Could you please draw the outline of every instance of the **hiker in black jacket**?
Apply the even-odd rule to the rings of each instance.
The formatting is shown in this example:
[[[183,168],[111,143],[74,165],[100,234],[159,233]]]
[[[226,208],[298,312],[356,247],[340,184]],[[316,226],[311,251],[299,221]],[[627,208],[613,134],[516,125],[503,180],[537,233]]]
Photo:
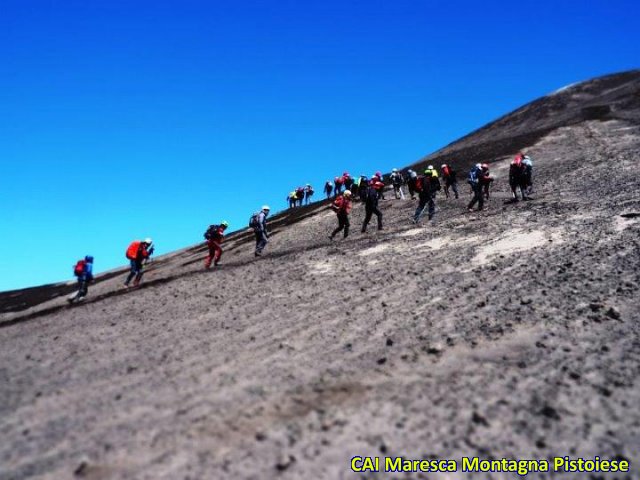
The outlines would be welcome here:
[[[419,204],[415,212],[413,222],[417,224],[419,221],[426,207],[428,206],[428,219],[431,220],[435,213],[435,198],[437,191],[441,189],[441,186],[438,178],[432,176],[433,170],[427,168],[423,177],[417,179],[417,182],[421,188],[419,192]]]
[[[367,187],[366,196],[364,200],[365,204],[365,218],[362,227],[361,232],[364,233],[366,232],[367,226],[373,214],[377,215],[377,220],[378,230],[383,230],[382,219],[382,214],[378,208],[378,190],[373,182]]]

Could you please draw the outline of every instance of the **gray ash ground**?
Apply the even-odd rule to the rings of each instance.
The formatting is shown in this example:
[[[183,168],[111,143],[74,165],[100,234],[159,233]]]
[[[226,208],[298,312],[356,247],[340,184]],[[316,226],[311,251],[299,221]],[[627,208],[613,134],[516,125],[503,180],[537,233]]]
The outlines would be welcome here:
[[[640,191],[638,187],[639,124],[630,120],[615,118],[577,122],[548,132],[525,149],[535,160],[535,200],[506,205],[509,151],[490,166],[497,178],[487,212],[466,213],[467,187],[461,182],[461,200],[438,198],[436,219],[417,228],[409,222],[416,201],[382,200],[386,229],[359,234],[364,209],[357,203],[352,214],[353,235],[331,243],[326,237],[336,223],[334,214],[321,205],[312,206],[297,223],[276,227],[265,257],[255,261],[248,236],[231,237],[219,270],[202,271],[202,248],[189,249],[167,257],[148,273],[146,288],[121,294],[121,277],[108,278],[92,289],[87,304],[63,309],[60,296],[21,312],[3,313],[0,322],[0,479],[129,478],[143,479],[396,478],[386,474],[358,475],[349,471],[351,456],[384,455],[412,458],[548,458],[562,455],[628,459],[633,470],[626,476],[532,474],[528,478],[640,478],[640,323]],[[427,478],[516,478],[515,474],[438,474]]]

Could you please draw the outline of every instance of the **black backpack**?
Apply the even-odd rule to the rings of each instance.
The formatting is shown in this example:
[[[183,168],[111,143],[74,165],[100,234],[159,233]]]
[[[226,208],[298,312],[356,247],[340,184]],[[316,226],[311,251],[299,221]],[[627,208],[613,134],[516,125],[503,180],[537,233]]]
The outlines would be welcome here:
[[[209,227],[204,234],[204,239],[209,240],[215,237],[217,233],[217,231],[219,227],[218,225],[210,225]]]
[[[250,218],[249,223],[249,227],[254,229],[258,228],[259,224],[259,216],[260,212],[255,212]]]

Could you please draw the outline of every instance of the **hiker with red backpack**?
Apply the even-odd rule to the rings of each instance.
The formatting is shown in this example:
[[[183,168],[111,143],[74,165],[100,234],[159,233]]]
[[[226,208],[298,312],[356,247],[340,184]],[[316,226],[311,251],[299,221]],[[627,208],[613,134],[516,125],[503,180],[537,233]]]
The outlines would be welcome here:
[[[152,241],[149,237],[142,241],[133,241],[126,250],[126,257],[130,262],[130,272],[124,284],[125,288],[129,288],[129,285],[132,279],[134,279],[134,286],[138,286],[142,278],[145,260],[148,260],[154,251],[154,247],[152,245]]]
[[[482,187],[485,200],[488,200],[490,196],[490,186],[494,179],[494,178],[490,176],[489,165],[484,162],[481,166],[481,174],[479,179]]]
[[[434,170],[433,168],[427,168],[424,172],[424,176],[418,178],[416,182],[419,193],[419,204],[415,212],[413,219],[413,223],[418,224],[425,210],[428,206],[428,219],[431,221],[435,213],[435,200],[436,194],[441,188],[440,182],[437,176],[433,176]]]
[[[205,269],[209,269],[211,266],[212,261],[215,268],[218,264],[222,254],[221,244],[223,240],[225,231],[228,227],[228,221],[223,221],[218,225],[210,225],[204,235],[207,242],[209,253],[205,260]]]
[[[93,275],[92,273],[94,257],[87,254],[84,259],[78,261],[74,267],[74,274],[77,278],[79,290],[67,298],[67,301],[71,304],[77,301],[83,301],[88,292],[88,285],[93,279]]]
[[[352,208],[351,197],[352,195],[350,190],[346,190],[342,195],[335,199],[331,207],[336,212],[338,221],[338,227],[329,235],[329,239],[333,240],[336,234],[343,230],[344,230],[343,236],[345,239],[348,237],[350,224],[349,221],[349,214]]]
[[[522,200],[526,200],[526,185],[527,181],[526,176],[526,166],[523,162],[524,156],[522,153],[518,153],[510,165],[509,174],[509,183],[513,197],[513,203],[518,201],[517,189],[521,191]]]
[[[459,197],[457,185],[457,173],[450,165],[444,164],[441,167],[442,176],[444,180],[444,190],[446,198],[449,198],[449,188],[451,188],[453,192],[456,199],[460,198]]]

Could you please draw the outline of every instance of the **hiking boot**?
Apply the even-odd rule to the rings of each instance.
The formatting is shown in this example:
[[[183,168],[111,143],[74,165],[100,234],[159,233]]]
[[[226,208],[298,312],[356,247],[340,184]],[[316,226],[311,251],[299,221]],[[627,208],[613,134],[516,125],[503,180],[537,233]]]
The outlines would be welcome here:
[[[257,251],[255,253],[255,257],[260,257],[261,255],[261,253]]]

